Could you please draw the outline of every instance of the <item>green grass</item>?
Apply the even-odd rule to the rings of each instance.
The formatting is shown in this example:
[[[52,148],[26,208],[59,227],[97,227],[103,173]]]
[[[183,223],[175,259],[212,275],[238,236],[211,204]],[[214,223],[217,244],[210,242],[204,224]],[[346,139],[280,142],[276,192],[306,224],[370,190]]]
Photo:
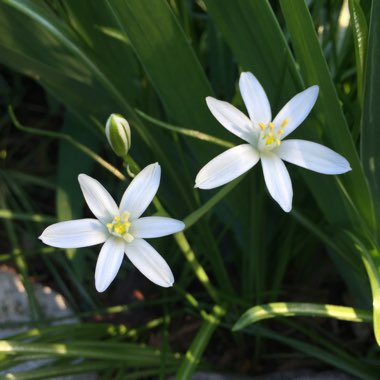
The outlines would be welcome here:
[[[242,347],[237,363],[250,362],[250,368],[279,369],[287,356],[297,352],[299,365],[335,367],[364,379],[376,379],[379,372],[380,318],[379,174],[380,158],[377,129],[380,4],[374,0],[323,1],[283,0],[276,1],[230,0],[138,0],[66,1],[0,0],[0,170],[0,262],[12,267],[21,275],[31,309],[28,331],[0,341],[0,370],[9,370],[8,379],[49,379],[61,374],[97,372],[101,379],[164,379],[170,374],[179,379],[190,379],[193,372],[202,368],[229,372],[238,371],[233,360],[223,366],[216,358]],[[240,143],[214,119],[204,99],[211,95],[245,110],[237,83],[241,71],[251,71],[263,84],[275,114],[294,94],[316,83],[321,88],[315,108],[293,136],[324,144],[347,158],[353,170],[341,176],[326,176],[288,166],[294,187],[293,211],[285,214],[268,194],[259,165],[240,178],[218,189],[207,191],[194,189],[194,178],[203,165],[222,151]],[[93,278],[99,247],[67,250],[48,248],[37,239],[45,227],[54,222],[90,216],[76,178],[82,172],[99,179],[117,200],[130,182],[132,174],[156,161],[162,166],[161,186],[147,214],[167,215],[185,221],[186,231],[152,242],[168,262],[176,278],[175,287],[163,290],[148,283],[126,260],[111,287],[101,295],[95,292]],[[64,295],[79,323],[73,326],[53,325],[43,316],[32,290],[34,281],[45,283]],[[108,145],[103,128],[109,114],[118,113],[128,119],[132,132],[132,147],[124,160],[115,156]],[[40,368],[12,375],[12,365],[41,358],[53,359]],[[355,331],[355,322],[371,332],[362,339]],[[141,291],[145,300],[134,300],[134,289]]]

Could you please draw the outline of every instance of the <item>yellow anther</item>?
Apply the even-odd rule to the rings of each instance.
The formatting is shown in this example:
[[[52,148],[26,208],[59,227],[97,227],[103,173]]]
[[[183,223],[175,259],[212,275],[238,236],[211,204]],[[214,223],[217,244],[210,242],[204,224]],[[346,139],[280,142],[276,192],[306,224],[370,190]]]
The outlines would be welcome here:
[[[132,241],[135,238],[129,233],[129,229],[131,225],[131,222],[127,219],[129,219],[130,213],[126,212],[124,212],[120,218],[120,216],[116,216],[113,218],[113,222],[111,223],[106,224],[107,227],[109,231],[112,235],[121,237],[127,241],[128,242]]]
[[[277,146],[280,146],[281,142],[280,138],[279,140],[278,138],[276,141]]]
[[[261,129],[261,130],[265,130],[266,127],[264,123],[260,122],[258,124]]]
[[[269,126],[270,130],[273,130],[275,127],[273,123],[271,122],[270,121]]]
[[[273,137],[274,135],[271,131],[268,135],[269,137]]]
[[[281,136],[284,132],[281,128],[277,133],[278,136]]]
[[[268,145],[272,144],[275,140],[273,137],[268,137],[266,140],[266,145]]]
[[[288,124],[289,120],[288,118],[285,118],[281,124],[281,127],[284,127]]]
[[[126,230],[127,232],[127,227],[125,223],[118,223],[114,225],[114,230],[117,234],[121,235],[125,234]]]

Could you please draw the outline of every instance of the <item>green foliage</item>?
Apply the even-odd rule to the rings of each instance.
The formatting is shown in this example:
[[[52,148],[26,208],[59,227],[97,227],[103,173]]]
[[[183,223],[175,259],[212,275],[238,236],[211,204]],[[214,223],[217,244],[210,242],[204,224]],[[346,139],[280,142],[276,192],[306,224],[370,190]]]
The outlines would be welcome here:
[[[5,229],[1,233],[0,262],[8,262],[21,274],[31,308],[30,330],[0,341],[0,370],[10,371],[6,379],[46,379],[61,375],[96,372],[104,379],[166,378],[189,379],[196,369],[217,366],[212,358],[240,345],[256,363],[294,351],[331,365],[364,379],[377,379],[380,341],[380,182],[377,125],[380,47],[380,7],[378,1],[349,0],[345,2],[289,0],[272,1],[238,0],[128,0],[74,1],[0,0],[0,63],[12,71],[0,79],[1,131],[11,143],[1,148],[0,219]],[[132,267],[123,267],[111,288],[99,297],[92,283],[98,249],[62,250],[45,247],[36,240],[45,226],[56,221],[81,218],[87,214],[76,176],[83,171],[100,180],[118,198],[139,168],[158,161],[163,168],[160,189],[149,212],[184,220],[187,229],[158,243],[177,280],[173,289],[146,291],[145,301],[131,302],[130,293],[112,299],[121,281],[135,273]],[[237,85],[239,71],[252,71],[266,89],[274,115],[294,94],[316,83],[320,90],[315,108],[294,135],[329,146],[348,159],[353,171],[338,177],[321,175],[302,169],[290,169],[295,192],[294,208],[290,214],[284,214],[267,194],[259,167],[217,190],[203,191],[194,188],[194,178],[201,167],[223,150],[233,147],[238,141],[215,120],[204,101],[209,95],[230,102],[245,112]],[[31,275],[50,283],[64,295],[80,324],[52,325],[42,314],[32,288]],[[20,74],[30,77],[45,90],[47,118],[28,117],[21,101],[24,85],[14,86],[19,97],[7,96],[9,77],[20,78]],[[107,119],[112,112],[124,115],[132,128],[132,144],[128,157],[117,158],[109,147],[103,130]],[[13,374],[12,367],[23,361],[50,358],[41,368]],[[175,344],[171,337],[182,334],[179,327],[187,320],[195,320],[199,329]],[[371,336],[361,341],[347,321],[365,323],[371,327]],[[350,337],[332,327],[331,320],[345,320]],[[327,317],[323,324],[314,323],[311,317]],[[18,158],[17,151],[28,151],[24,160]],[[345,15],[350,19],[351,27],[341,22]],[[147,308],[150,320],[139,318]],[[32,160],[42,163],[40,168],[33,167]],[[111,307],[115,299],[122,305]]]

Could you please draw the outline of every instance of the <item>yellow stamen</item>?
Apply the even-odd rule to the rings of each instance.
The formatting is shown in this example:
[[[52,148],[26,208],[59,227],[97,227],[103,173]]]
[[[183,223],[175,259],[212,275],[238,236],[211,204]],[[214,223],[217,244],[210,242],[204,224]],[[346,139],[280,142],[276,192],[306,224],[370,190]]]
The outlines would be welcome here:
[[[126,212],[124,212],[121,217],[119,216],[115,216],[112,222],[107,224],[106,225],[109,231],[112,235],[121,237],[127,241],[127,242],[131,242],[134,238],[129,232],[129,229],[131,225],[131,222],[127,219],[129,219],[130,213]]]
[[[283,122],[281,123],[281,127],[284,127],[288,124],[289,120],[288,118],[285,118]]]
[[[265,130],[266,127],[264,123],[260,122],[258,124],[261,129],[261,130]]]
[[[269,137],[266,139],[266,145],[269,145],[273,143],[275,139],[274,140],[273,136]]]
[[[284,132],[281,128],[277,133],[278,136],[281,136]]]
[[[273,123],[271,122],[270,121],[269,126],[270,130],[273,130],[275,127]]]
[[[127,229],[126,223],[118,223],[114,225],[114,230],[117,234],[122,235],[124,235],[126,233]]]
[[[281,142],[280,138],[279,140],[278,138],[276,141],[277,146],[280,146]]]

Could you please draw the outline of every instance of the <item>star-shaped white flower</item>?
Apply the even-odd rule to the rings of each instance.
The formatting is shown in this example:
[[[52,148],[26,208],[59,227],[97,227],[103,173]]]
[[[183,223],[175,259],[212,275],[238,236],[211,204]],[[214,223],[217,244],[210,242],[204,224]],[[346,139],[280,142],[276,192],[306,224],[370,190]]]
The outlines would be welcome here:
[[[239,85],[242,96],[250,118],[229,103],[210,97],[206,98],[207,105],[214,116],[225,128],[248,143],[231,148],[213,159],[201,169],[195,180],[195,187],[203,189],[211,189],[225,184],[233,180],[250,169],[261,159],[265,182],[269,192],[276,202],[287,212],[291,211],[293,192],[290,177],[283,160],[316,172],[327,174],[341,174],[351,170],[349,163],[345,158],[327,147],[313,142],[302,140],[282,140],[301,124],[310,112],[316,101],[319,90],[318,86],[312,86],[296,95],[286,104],[272,121],[271,108],[265,92],[259,82],[251,72],[245,72],[240,75]]]
[[[167,263],[153,247],[144,240],[144,238],[160,237],[178,232],[184,229],[184,223],[178,220],[166,217],[154,216],[139,218],[153,200],[159,186],[161,171],[159,164],[155,163],[147,166],[133,179],[124,193],[119,207],[105,188],[96,180],[84,174],[80,174],[78,178],[80,186],[88,206],[97,219],[84,219],[60,222],[47,227],[39,238],[46,244],[60,248],[79,248],[104,243],[98,257],[95,273],[95,284],[97,291],[102,292],[106,290],[115,277],[122,263],[124,252],[138,270],[154,283],[163,287],[171,287],[174,282],[174,277]]]

